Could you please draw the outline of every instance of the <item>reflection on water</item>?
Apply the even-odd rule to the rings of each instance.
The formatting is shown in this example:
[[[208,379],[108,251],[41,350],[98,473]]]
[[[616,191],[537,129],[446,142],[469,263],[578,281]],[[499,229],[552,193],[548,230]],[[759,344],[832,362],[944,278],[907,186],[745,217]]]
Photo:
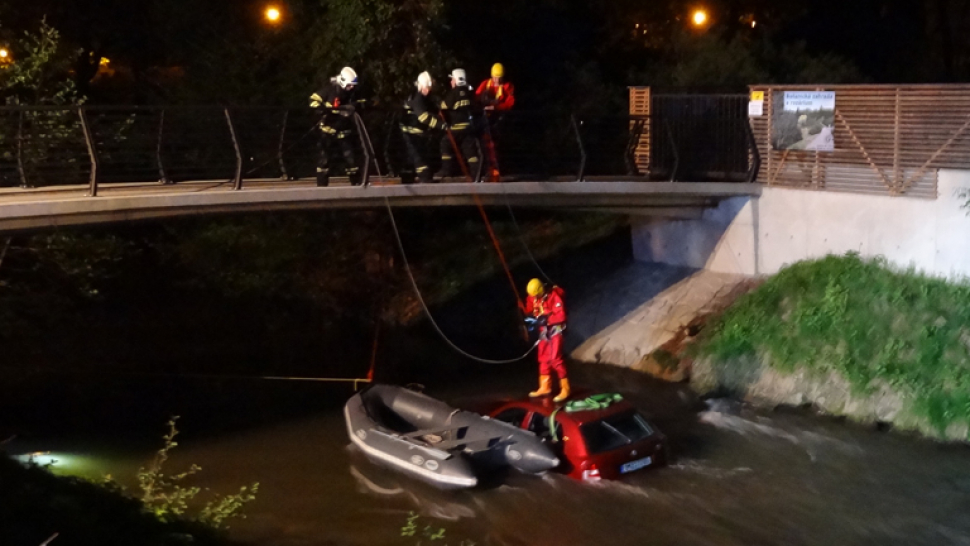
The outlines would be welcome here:
[[[248,518],[231,523],[233,538],[258,545],[415,544],[400,533],[410,513],[418,514],[420,523],[447,529],[448,544],[470,539],[477,544],[512,545],[685,545],[697,545],[970,544],[970,518],[965,517],[970,497],[970,458],[964,447],[946,446],[842,424],[796,412],[760,412],[728,403],[699,404],[683,385],[658,384],[634,373],[611,368],[573,365],[576,382],[596,390],[622,392],[670,437],[674,459],[669,467],[634,474],[619,482],[583,484],[553,473],[540,477],[512,474],[499,484],[469,491],[443,492],[372,464],[349,446],[338,397],[312,415],[184,440],[172,454],[171,470],[200,464],[197,484],[225,494],[253,481],[261,482],[257,501],[247,507]],[[429,383],[428,392],[457,406],[475,406],[485,396],[519,395],[533,386],[533,366],[495,369],[443,387]],[[60,445],[50,454],[72,454],[88,473],[110,473],[123,482],[151,457],[151,449],[121,454],[91,446]],[[191,429],[193,415],[183,415],[180,427]],[[260,387],[286,389],[286,384]]]

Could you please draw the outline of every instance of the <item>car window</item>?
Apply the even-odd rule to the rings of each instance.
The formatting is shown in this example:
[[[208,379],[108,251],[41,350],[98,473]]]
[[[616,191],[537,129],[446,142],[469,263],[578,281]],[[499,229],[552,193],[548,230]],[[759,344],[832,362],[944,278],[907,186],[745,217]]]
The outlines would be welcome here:
[[[532,414],[527,428],[539,437],[550,438],[554,436],[550,433],[549,417],[537,412]],[[555,428],[556,426],[555,437],[558,441],[562,439],[562,426],[556,418]]]
[[[587,445],[588,450],[592,453],[596,453],[613,450],[642,440],[653,434],[653,429],[642,416],[635,412],[632,412],[611,416],[601,420],[584,424],[580,427],[581,433]]]
[[[510,408],[501,412],[493,418],[494,419],[511,424],[517,427],[521,427],[524,418],[525,418],[527,411],[522,408]]]

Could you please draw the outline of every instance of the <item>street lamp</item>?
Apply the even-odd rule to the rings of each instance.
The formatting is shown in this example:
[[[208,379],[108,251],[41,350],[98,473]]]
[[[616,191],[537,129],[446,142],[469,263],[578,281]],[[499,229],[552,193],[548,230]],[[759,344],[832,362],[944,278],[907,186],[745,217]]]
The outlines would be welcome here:
[[[693,12],[691,19],[694,25],[698,27],[702,26],[706,24],[708,20],[708,15],[706,11],[702,9],[698,9]]]
[[[279,22],[281,18],[281,12],[276,6],[271,6],[266,9],[264,14],[267,21],[274,24]]]

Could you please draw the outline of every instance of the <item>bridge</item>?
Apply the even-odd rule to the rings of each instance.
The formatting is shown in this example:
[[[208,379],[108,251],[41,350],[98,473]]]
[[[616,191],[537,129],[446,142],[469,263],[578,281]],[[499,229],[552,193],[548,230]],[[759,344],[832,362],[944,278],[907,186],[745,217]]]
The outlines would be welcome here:
[[[745,117],[702,120],[703,126],[687,126],[683,120],[658,120],[645,116],[558,116],[521,112],[480,120],[482,138],[495,143],[494,152],[479,144],[480,156],[494,156],[501,169],[500,183],[484,182],[482,172],[471,172],[433,184],[401,185],[399,174],[405,161],[396,112],[371,111],[352,115],[357,129],[354,142],[364,179],[362,187],[335,176],[330,187],[317,188],[313,180],[317,152],[317,116],[312,110],[270,107],[4,107],[0,108],[0,231],[16,231],[58,226],[128,221],[201,214],[330,208],[365,208],[385,205],[418,207],[500,205],[592,210],[692,219],[727,198],[759,195],[762,186],[754,183],[761,160]]]

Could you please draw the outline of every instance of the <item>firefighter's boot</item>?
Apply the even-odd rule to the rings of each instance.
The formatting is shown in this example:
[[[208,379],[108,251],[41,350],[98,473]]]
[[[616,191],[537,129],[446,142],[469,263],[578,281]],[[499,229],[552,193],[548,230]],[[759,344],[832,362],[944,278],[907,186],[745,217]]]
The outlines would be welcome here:
[[[569,381],[567,378],[561,378],[560,381],[560,393],[552,400],[555,402],[561,402],[565,400],[570,396],[571,392]]]
[[[550,375],[539,375],[539,389],[535,391],[529,393],[529,397],[538,397],[547,395],[551,393],[551,385],[552,383]]]

